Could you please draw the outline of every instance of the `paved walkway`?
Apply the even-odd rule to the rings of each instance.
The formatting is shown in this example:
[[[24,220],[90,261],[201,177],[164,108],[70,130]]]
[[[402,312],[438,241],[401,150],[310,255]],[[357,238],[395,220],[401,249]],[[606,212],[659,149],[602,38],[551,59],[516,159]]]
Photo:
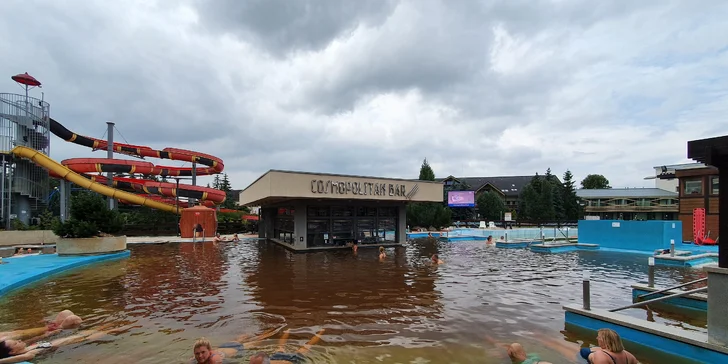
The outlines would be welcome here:
[[[0,296],[10,291],[57,273],[70,269],[97,262],[109,260],[127,258],[131,253],[127,250],[122,252],[102,255],[78,256],[60,256],[56,254],[35,254],[12,257],[2,259],[3,264],[0,264]]]

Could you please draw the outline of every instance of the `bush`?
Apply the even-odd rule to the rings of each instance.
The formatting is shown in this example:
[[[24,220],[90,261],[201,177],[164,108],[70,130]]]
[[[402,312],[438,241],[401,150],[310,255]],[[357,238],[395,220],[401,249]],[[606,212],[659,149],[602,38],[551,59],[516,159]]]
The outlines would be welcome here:
[[[98,194],[91,192],[83,192],[71,197],[70,213],[71,217],[65,222],[58,221],[53,224],[53,230],[56,235],[63,238],[87,238],[97,236],[104,234],[112,235],[121,231],[123,227],[123,220],[117,211],[109,210],[106,201]]]

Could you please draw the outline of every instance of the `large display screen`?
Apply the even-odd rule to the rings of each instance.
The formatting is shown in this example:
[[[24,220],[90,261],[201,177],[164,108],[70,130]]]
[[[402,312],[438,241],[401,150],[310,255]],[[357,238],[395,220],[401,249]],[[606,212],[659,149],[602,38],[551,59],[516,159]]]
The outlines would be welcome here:
[[[448,191],[448,207],[475,207],[474,191]]]

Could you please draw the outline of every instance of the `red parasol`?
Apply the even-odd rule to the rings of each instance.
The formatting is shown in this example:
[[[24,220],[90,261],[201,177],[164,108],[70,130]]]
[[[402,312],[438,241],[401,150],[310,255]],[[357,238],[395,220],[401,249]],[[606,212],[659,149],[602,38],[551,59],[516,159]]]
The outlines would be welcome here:
[[[27,86],[41,86],[41,83],[36,79],[33,76],[29,75],[27,72],[23,74],[19,74],[11,77],[13,80],[21,84],[23,84]]]

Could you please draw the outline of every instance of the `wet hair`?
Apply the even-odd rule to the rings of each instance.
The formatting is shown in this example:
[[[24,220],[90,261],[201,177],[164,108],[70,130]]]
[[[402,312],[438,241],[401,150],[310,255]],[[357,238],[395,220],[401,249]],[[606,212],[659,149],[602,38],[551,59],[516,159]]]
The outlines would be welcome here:
[[[6,340],[2,340],[1,342],[0,340],[0,359],[8,358],[12,356],[10,352],[11,350],[8,346]]]
[[[433,254],[432,258],[435,259],[439,259],[439,258],[438,254]]]
[[[610,352],[618,353],[624,350],[624,347],[621,339],[617,332],[613,330],[604,328],[606,329],[598,329],[598,336],[601,340],[607,350],[612,351]]]
[[[380,253],[385,251],[385,248],[382,246],[380,246],[379,249]]]
[[[208,350],[211,350],[211,344],[209,340],[203,337],[201,337],[196,341],[194,345],[193,350],[195,350],[201,347],[207,347]]]

